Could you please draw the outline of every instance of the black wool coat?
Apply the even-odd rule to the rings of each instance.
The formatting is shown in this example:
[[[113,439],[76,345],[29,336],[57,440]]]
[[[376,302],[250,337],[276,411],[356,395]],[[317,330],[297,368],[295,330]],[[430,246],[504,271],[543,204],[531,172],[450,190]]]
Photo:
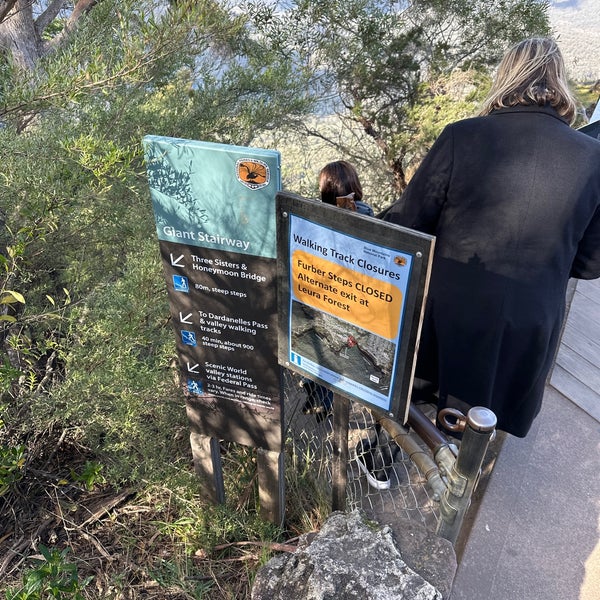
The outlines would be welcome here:
[[[472,406],[486,406],[496,413],[499,429],[524,438],[541,407],[546,379],[554,359],[565,310],[565,293],[569,277],[588,279],[600,277],[600,141],[573,129],[550,107],[524,106],[498,110],[487,116],[468,119],[447,126],[429,151],[401,198],[385,213],[386,220],[436,236],[433,266],[415,375],[439,387],[439,408],[446,406],[452,396]]]

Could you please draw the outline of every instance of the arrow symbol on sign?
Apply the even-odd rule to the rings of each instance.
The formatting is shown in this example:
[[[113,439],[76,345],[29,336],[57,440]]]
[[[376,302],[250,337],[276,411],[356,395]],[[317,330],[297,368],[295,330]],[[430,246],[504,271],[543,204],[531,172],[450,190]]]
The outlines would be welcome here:
[[[189,314],[185,316],[180,312],[180,322],[183,323],[188,324],[192,324],[192,322],[193,321],[189,320],[192,316],[193,313],[189,313]]]
[[[199,367],[199,363],[194,364],[196,365],[191,366],[189,362],[187,362],[187,368],[188,372],[193,373],[199,373],[198,368]]]
[[[172,253],[170,255],[171,261],[171,265],[174,266],[180,267],[184,267],[185,265],[180,262],[184,257],[184,254],[182,254],[178,257],[176,259]]]

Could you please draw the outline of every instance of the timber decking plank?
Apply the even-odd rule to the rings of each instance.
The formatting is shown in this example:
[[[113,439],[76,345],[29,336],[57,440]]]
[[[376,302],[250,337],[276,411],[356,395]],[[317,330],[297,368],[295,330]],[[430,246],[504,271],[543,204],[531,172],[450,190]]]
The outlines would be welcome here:
[[[576,286],[565,325],[550,382],[552,386],[595,419],[600,420],[600,280],[579,280]]]
[[[569,373],[559,365],[556,365],[552,374],[551,385],[557,390],[592,417],[600,423],[600,395]]]
[[[579,279],[577,282],[576,290],[585,296],[587,296],[593,299],[595,298],[597,302],[600,301],[600,279]]]
[[[591,363],[597,366],[600,365],[600,334],[594,338],[582,335],[580,331],[569,322],[567,322],[562,335],[561,346],[566,346],[579,354]]]
[[[576,293],[574,297],[568,314],[567,319],[571,318],[573,314],[581,314],[595,323],[600,324],[600,303],[597,303],[585,297],[580,294]]]
[[[600,390],[600,370],[595,365],[584,358],[576,351],[565,345],[561,345],[557,357],[556,363],[592,390]]]
[[[579,302],[580,298],[575,298],[569,312],[565,328],[570,327],[577,331],[582,338],[589,339],[593,341],[600,340],[600,309],[596,316],[586,303]]]

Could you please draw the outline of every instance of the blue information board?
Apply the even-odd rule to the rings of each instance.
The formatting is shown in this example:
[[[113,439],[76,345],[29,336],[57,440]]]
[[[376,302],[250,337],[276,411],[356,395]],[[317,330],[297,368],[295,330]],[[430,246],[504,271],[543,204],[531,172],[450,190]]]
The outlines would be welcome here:
[[[320,383],[341,395],[394,415],[403,421],[407,421],[416,359],[416,345],[419,337],[435,242],[433,236],[281,191],[277,196],[279,297],[279,363]]]
[[[278,450],[281,446],[281,404],[280,371],[277,360],[276,233],[275,195],[281,189],[280,156],[277,151],[147,135],[143,140],[150,191],[165,274],[183,384],[192,424],[199,433],[253,446]]]

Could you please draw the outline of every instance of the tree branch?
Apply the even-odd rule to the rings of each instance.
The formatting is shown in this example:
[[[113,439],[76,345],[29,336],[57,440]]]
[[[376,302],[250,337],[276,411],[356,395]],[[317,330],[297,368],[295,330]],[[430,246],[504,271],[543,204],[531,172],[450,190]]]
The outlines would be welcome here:
[[[38,17],[35,21],[35,28],[37,33],[41,38],[43,33],[48,26],[56,17],[65,4],[65,0],[52,0],[47,7]]]
[[[75,5],[73,10],[66,22],[62,31],[58,34],[47,44],[46,53],[54,50],[67,40],[68,38],[77,26],[80,19],[102,0],[78,0]]]
[[[139,72],[143,72],[161,57],[168,56],[173,51],[160,55],[158,53],[141,58],[134,64],[102,79],[90,82],[83,76],[73,81],[71,86],[63,88],[59,91],[36,97],[23,103],[7,107],[0,107],[0,117],[24,111],[29,114],[35,115],[40,107],[34,108],[35,105],[44,105],[56,99],[66,98],[74,92],[81,93],[91,92],[97,89],[102,89],[114,84],[120,80]],[[149,83],[152,79],[143,79],[140,83]]]
[[[0,3],[0,24],[4,21],[8,14],[13,8],[18,0],[2,0]]]
[[[95,6],[95,5],[102,0],[78,0],[75,5],[73,10],[68,20],[66,27],[70,29],[74,28],[77,22],[81,17]]]

